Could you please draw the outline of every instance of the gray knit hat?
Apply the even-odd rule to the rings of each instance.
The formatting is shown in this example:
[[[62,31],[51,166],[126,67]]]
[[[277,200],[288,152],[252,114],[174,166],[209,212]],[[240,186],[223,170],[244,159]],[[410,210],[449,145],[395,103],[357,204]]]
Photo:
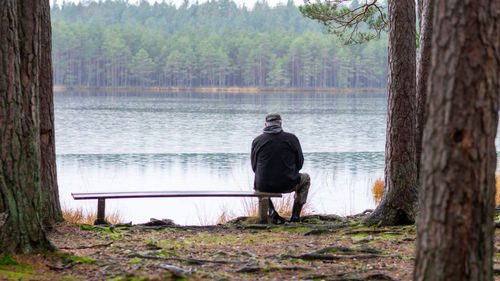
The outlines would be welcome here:
[[[274,112],[275,113],[270,113],[266,116],[265,121],[267,122],[280,121],[282,120],[280,115],[279,114]]]

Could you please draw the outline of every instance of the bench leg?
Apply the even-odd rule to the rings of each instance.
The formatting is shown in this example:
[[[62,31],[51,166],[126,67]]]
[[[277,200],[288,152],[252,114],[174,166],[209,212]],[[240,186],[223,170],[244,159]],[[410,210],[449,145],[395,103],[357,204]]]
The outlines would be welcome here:
[[[93,223],[96,225],[103,224],[107,224],[107,222],[105,220],[105,200],[104,198],[100,198],[99,200],[98,198],[97,214],[97,218],[95,222]]]
[[[258,217],[259,223],[263,223],[267,224],[268,222],[268,216],[269,198],[267,197],[260,197],[259,200]]]

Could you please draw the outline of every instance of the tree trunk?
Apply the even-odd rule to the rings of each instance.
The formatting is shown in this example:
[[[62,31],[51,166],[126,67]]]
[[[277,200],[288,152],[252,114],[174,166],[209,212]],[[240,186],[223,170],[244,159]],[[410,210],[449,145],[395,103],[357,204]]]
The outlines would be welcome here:
[[[415,0],[390,0],[388,4],[389,12],[389,63],[388,86],[388,113],[386,135],[385,166],[385,188],[381,202],[374,212],[364,219],[363,223],[367,225],[387,225],[410,224],[414,222],[415,212],[415,204],[417,200],[415,142],[415,63],[416,59],[415,40]]]
[[[39,93],[40,137],[41,167],[42,211],[43,209],[42,218],[45,226],[49,226],[57,222],[63,221],[59,200],[56,167],[54,121],[53,85],[51,51],[51,29],[49,0],[40,0],[41,10],[41,24],[40,29],[41,35],[40,40],[40,58]]]
[[[419,12],[421,15],[419,20],[420,24],[420,30],[419,45],[417,61],[416,92],[416,137],[415,142],[416,152],[417,178],[418,180],[420,173],[420,169],[422,146],[423,127],[425,123],[426,107],[425,109],[427,95],[426,97],[429,74],[431,63],[431,51],[433,26],[432,25],[434,0],[419,0],[419,3],[422,3],[421,8],[419,6]]]
[[[20,252],[27,253],[36,249],[47,249],[51,247],[43,229],[40,215],[41,209],[41,197],[39,184],[40,178],[40,162],[38,114],[38,87],[39,59],[40,21],[40,8],[37,0],[28,1],[0,0],[0,39],[0,74],[0,149],[0,252]]]
[[[500,2],[496,0],[482,0],[463,2],[445,0],[435,2],[433,24],[435,28],[432,43],[432,62],[428,93],[433,98],[428,100],[428,116],[424,130],[422,162],[422,187],[420,197],[420,211],[418,223],[417,253],[414,280],[493,280],[492,271],[493,241],[494,229],[493,223],[494,209],[496,156],[495,139],[497,130],[500,86],[499,78],[500,68]]]

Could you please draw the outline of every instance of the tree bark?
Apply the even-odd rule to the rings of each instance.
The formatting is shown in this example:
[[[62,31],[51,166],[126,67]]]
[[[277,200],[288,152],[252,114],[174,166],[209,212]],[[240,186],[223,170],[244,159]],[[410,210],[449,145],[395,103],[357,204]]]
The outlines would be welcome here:
[[[63,220],[59,199],[57,179],[55,145],[54,122],[53,85],[52,66],[51,49],[52,51],[52,42],[49,0],[40,0],[41,12],[40,60],[39,91],[40,138],[41,164],[42,215],[43,222],[46,227]]]
[[[363,223],[367,225],[387,225],[410,224],[414,222],[415,212],[415,204],[417,200],[415,147],[415,72],[416,53],[415,46],[416,41],[415,0],[390,0],[388,4],[389,12],[389,62],[388,85],[388,113],[386,135],[385,166],[385,185],[383,197],[379,205],[374,212],[364,219]]]
[[[422,19],[423,7],[424,3],[422,2],[425,0],[417,0],[417,10],[418,28],[420,34],[422,30]]]
[[[40,215],[41,207],[41,197],[39,184],[40,162],[38,114],[38,82],[39,66],[40,12],[37,0],[28,1],[0,0],[0,65],[0,197],[0,252],[21,252],[26,253],[38,249],[50,249],[51,246],[45,235]]]
[[[417,60],[416,85],[416,137],[415,141],[417,173],[417,179],[419,179],[422,147],[422,143],[423,129],[425,120],[426,110],[425,106],[427,97],[426,95],[431,61],[431,52],[433,28],[432,24],[433,14],[433,8],[434,0],[418,0],[422,7],[419,7],[420,18],[419,19],[420,24],[419,45]]]
[[[422,186],[419,199],[420,207],[417,232],[416,265],[413,280],[493,280],[492,265],[494,229],[493,222],[494,210],[496,155],[495,141],[498,119],[500,84],[500,1],[496,0],[456,1],[435,1],[433,22],[434,34],[432,41],[432,63],[428,91],[428,116],[424,129],[422,163]]]

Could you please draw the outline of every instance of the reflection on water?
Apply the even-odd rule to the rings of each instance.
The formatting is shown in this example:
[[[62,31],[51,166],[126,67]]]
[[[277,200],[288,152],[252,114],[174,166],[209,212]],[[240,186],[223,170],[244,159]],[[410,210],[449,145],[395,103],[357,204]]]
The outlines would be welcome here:
[[[70,192],[92,192],[146,190],[250,190],[254,181],[249,161],[250,144],[254,137],[261,133],[265,113],[276,111],[282,113],[284,129],[297,135],[301,142],[305,157],[304,172],[311,174],[310,204],[317,213],[351,214],[375,207],[371,192],[371,183],[383,176],[385,132],[386,96],[377,94],[351,95],[305,94],[236,94],[154,93],[87,93],[83,94],[66,92],[55,95],[57,161],[61,200],[64,205],[71,207],[83,206],[96,209],[94,201],[73,201]],[[108,200],[107,209],[117,209],[122,216],[135,222],[143,222],[151,218],[171,218],[182,224],[198,224],[202,220],[214,221],[223,208],[231,210],[236,214],[242,214],[241,198],[165,198],[161,199],[136,199]]]

